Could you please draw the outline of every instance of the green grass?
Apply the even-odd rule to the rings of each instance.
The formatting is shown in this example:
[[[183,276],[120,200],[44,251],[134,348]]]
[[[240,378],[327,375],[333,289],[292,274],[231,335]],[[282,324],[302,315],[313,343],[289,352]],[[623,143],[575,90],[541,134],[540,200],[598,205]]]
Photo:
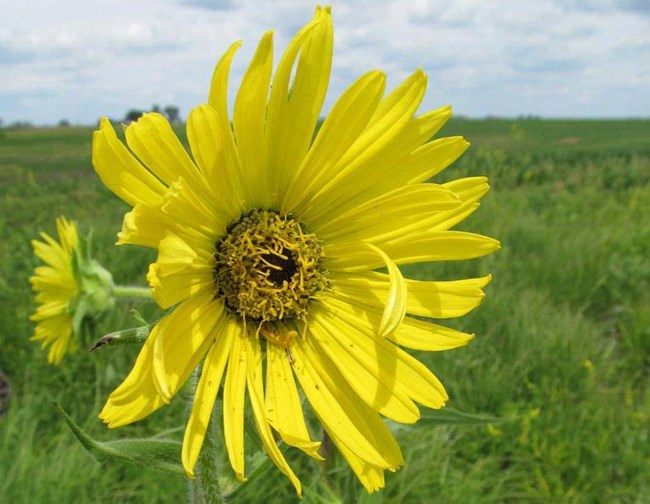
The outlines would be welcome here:
[[[469,316],[448,323],[478,336],[465,348],[438,354],[418,354],[445,383],[451,398],[449,406],[462,412],[502,418],[503,422],[438,425],[435,412],[415,426],[394,426],[408,464],[388,479],[384,492],[368,499],[343,462],[336,455],[324,468],[292,450],[286,453],[307,488],[304,502],[419,502],[470,503],[511,502],[640,503],[650,501],[648,428],[650,411],[650,120],[614,121],[476,120],[456,119],[446,126],[442,134],[466,136],[474,145],[462,159],[439,177],[440,181],[467,175],[488,175],[492,188],[479,211],[460,227],[499,238],[504,247],[495,255],[475,261],[404,268],[406,274],[424,278],[452,278],[492,272],[494,279],[483,305]],[[186,408],[181,397],[141,423],[109,432],[95,416],[108,394],[129,369],[138,348],[103,349],[90,358],[84,351],[67,358],[59,368],[46,365],[44,354],[28,339],[33,327],[27,319],[34,306],[27,281],[36,262],[28,242],[42,230],[52,233],[56,214],[77,219],[84,230],[93,226],[98,259],[113,271],[118,283],[143,283],[146,266],[155,256],[150,250],[112,245],[126,206],[104,188],[90,169],[90,128],[0,130],[0,368],[9,379],[12,395],[8,410],[0,418],[0,501],[13,503],[182,502],[188,492],[183,477],[123,463],[100,464],[89,457],[55,412],[51,402],[57,401],[94,437],[102,439],[153,434],[182,426]],[[235,502],[283,502],[296,500],[290,486],[279,473],[273,472],[247,488]],[[132,325],[124,309],[101,323],[100,332]],[[137,306],[151,320],[159,314],[155,307]]]

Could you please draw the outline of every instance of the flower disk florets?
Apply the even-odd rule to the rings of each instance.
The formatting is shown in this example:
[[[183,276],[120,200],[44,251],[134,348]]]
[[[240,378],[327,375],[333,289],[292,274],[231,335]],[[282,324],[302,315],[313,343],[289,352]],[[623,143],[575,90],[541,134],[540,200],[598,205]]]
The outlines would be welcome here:
[[[310,298],[328,284],[320,268],[321,248],[314,234],[306,233],[300,223],[290,216],[267,210],[252,210],[242,217],[230,227],[226,236],[217,244],[215,274],[219,295],[223,297],[226,306],[243,318],[261,323],[270,321],[292,319],[306,320]]]

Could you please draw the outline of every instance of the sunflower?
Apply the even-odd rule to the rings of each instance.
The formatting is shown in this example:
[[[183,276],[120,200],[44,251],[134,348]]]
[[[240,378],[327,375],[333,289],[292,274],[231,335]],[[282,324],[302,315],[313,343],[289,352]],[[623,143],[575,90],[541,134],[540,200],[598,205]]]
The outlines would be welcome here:
[[[41,236],[44,241],[32,240],[32,245],[35,255],[48,265],[35,267],[35,275],[30,278],[33,290],[37,293],[35,299],[40,304],[30,319],[37,323],[32,340],[41,341],[41,348],[49,346],[48,357],[48,363],[58,364],[66,353],[76,350],[76,342],[72,336],[73,329],[72,316],[69,310],[69,303],[77,295],[78,287],[73,270],[72,258],[79,241],[76,222],[71,222],[62,216],[56,219],[57,231],[60,243],[42,231]]]
[[[245,480],[244,431],[245,400],[248,395],[257,430],[269,457],[301,493],[300,483],[275,443],[277,438],[319,460],[319,446],[306,425],[301,398],[305,398],[325,431],[369,492],[384,487],[384,470],[395,470],[404,463],[400,449],[382,417],[409,424],[419,420],[418,404],[431,408],[442,408],[448,396],[439,380],[404,348],[435,351],[464,346],[473,336],[421,319],[459,317],[479,305],[490,277],[438,282],[404,279],[399,264],[477,258],[498,249],[498,242],[487,237],[449,229],[472,213],[489,187],[484,177],[466,178],[440,185],[426,182],[460,156],[469,144],[460,136],[429,141],[451,115],[449,106],[414,117],[426,89],[426,75],[419,69],[385,96],[385,74],[373,70],[360,77],[343,93],[314,137],[329,80],[333,43],[333,27],[329,9],[317,8],[314,18],[289,43],[272,78],[273,36],[269,31],[261,39],[235,98],[232,123],[227,110],[227,84],[230,64],[240,43],[232,44],[215,67],[207,104],[191,110],[187,123],[190,157],[163,116],[151,112],[125,128],[126,147],[117,137],[108,119],[103,119],[93,137],[93,164],[104,184],[134,208],[126,215],[117,241],[157,248],[158,256],[147,277],[160,308],[172,309],[152,330],[129,375],[111,395],[100,416],[111,428],[138,421],[168,403],[203,362],[183,442],[182,461],[188,476],[192,477],[217,395],[222,396],[225,445],[236,477]]]
[[[59,364],[64,355],[76,351],[83,325],[96,320],[114,305],[112,275],[96,261],[90,258],[87,240],[80,239],[76,223],[62,216],[57,218],[56,223],[59,242],[42,231],[41,236],[44,241],[31,240],[35,255],[47,265],[35,267],[35,275],[29,279],[36,294],[35,301],[40,304],[30,319],[37,323],[32,340],[41,341],[41,348],[49,346],[48,363]]]

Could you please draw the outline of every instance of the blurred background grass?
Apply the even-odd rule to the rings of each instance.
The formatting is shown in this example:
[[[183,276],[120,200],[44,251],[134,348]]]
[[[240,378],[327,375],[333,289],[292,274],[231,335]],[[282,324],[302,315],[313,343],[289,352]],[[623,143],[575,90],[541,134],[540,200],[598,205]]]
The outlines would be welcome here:
[[[323,468],[294,451],[288,455],[307,489],[304,502],[604,502],[642,503],[650,501],[648,429],[650,414],[650,120],[609,121],[554,121],[531,119],[454,119],[442,130],[444,135],[463,134],[474,144],[464,157],[435,180],[440,181],[472,175],[488,175],[492,188],[479,211],[460,227],[501,239],[503,248],[493,256],[463,263],[422,265],[403,269],[407,275],[423,278],[453,278],[493,273],[484,304],[471,315],[448,324],[477,334],[470,346],[440,354],[418,354],[443,381],[451,398],[449,406],[464,412],[499,417],[508,421],[439,425],[435,411],[415,426],[394,426],[408,464],[397,473],[388,475],[385,492],[367,497],[344,463],[337,458]],[[182,502],[187,490],[182,477],[122,463],[99,464],[89,457],[53,409],[52,401],[60,403],[94,438],[109,439],[167,432],[180,439],[186,411],[181,397],[146,420],[117,431],[108,431],[96,417],[104,399],[130,368],[138,349],[134,347],[103,349],[90,357],[84,350],[66,358],[60,368],[47,366],[44,352],[28,340],[33,328],[28,318],[34,307],[28,280],[36,263],[29,243],[41,230],[54,234],[54,217],[62,214],[78,221],[83,232],[93,227],[96,257],[113,272],[117,283],[143,283],[147,265],[156,256],[151,250],[113,246],[123,213],[129,209],[103,187],[90,166],[91,128],[0,129],[0,368],[10,386],[11,397],[0,406],[0,501],[13,503]],[[236,502],[283,502],[297,500],[287,481],[278,473],[273,472],[242,492]],[[134,325],[125,306],[101,324],[100,333]],[[154,306],[134,305],[152,321],[160,313]]]

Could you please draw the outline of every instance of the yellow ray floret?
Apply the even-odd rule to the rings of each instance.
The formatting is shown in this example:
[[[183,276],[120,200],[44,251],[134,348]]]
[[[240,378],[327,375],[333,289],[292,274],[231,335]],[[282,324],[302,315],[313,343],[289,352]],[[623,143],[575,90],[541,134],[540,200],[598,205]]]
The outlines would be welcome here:
[[[35,300],[39,305],[30,319],[37,323],[32,340],[41,342],[41,348],[48,347],[48,363],[59,364],[65,354],[75,350],[77,343],[73,337],[73,314],[70,307],[78,293],[79,287],[73,271],[73,255],[79,243],[76,223],[68,221],[65,217],[59,217],[56,224],[59,243],[44,232],[40,234],[44,241],[33,240],[32,245],[36,256],[47,265],[35,267],[35,275],[30,278],[31,285],[36,294]]]

